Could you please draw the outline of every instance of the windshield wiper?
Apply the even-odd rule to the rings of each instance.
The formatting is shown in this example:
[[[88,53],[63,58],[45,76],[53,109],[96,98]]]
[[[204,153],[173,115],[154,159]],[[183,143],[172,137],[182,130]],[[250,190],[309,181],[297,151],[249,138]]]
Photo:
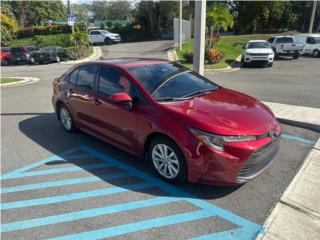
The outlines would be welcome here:
[[[209,90],[199,90],[195,91],[183,96],[183,98],[188,98],[204,94],[205,93],[211,92],[217,90],[215,89],[211,89]]]
[[[179,101],[186,100],[186,98],[180,97],[165,97],[161,98],[157,98],[154,100],[159,101]]]

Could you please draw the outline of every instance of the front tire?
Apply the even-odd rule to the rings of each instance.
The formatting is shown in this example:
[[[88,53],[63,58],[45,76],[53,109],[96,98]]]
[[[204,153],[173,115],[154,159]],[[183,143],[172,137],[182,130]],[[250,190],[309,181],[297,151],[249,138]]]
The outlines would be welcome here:
[[[74,123],[73,119],[70,112],[66,107],[65,105],[61,104],[58,109],[59,119],[61,123],[63,128],[68,132],[75,132],[76,129]]]
[[[182,152],[177,145],[173,141],[166,137],[161,136],[154,139],[151,143],[148,150],[148,155],[154,170],[155,170],[160,177],[166,181],[173,182],[182,182],[186,180],[187,176],[187,171],[186,162]]]
[[[272,62],[268,64],[268,67],[272,67],[273,66],[273,62]]]
[[[313,56],[316,57],[320,57],[320,51],[316,49],[316,50],[313,51]]]
[[[112,42],[110,38],[105,38],[105,44],[110,45],[112,44]]]

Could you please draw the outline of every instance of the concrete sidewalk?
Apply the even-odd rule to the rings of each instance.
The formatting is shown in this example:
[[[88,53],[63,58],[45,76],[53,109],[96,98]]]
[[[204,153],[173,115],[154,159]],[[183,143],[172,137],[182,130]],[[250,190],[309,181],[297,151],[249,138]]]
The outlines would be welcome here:
[[[274,208],[264,224],[265,231],[257,236],[257,240],[290,240],[295,239],[316,240],[320,239],[320,137],[317,142],[309,153],[300,169]],[[280,121],[320,131],[320,109],[307,107],[294,106],[283,104],[265,102],[271,109]]]
[[[297,106],[290,105],[277,103],[268,102],[264,102],[274,113],[276,117],[280,120],[280,122],[286,123],[294,125],[301,127],[308,128],[313,130],[320,131],[320,108],[316,108]]]

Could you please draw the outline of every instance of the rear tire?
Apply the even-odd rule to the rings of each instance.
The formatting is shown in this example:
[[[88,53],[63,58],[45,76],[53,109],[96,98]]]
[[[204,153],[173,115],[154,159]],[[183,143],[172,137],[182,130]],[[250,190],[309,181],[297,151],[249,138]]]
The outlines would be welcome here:
[[[68,132],[75,132],[76,130],[76,129],[72,116],[70,112],[64,104],[60,104],[58,108],[59,119],[63,128]]]
[[[148,158],[149,158],[153,168],[162,179],[169,182],[184,182],[187,177],[187,168],[185,159],[183,154],[180,149],[175,142],[168,138],[163,136],[159,136],[152,140],[148,150]]]
[[[2,65],[7,66],[9,65],[9,61],[6,59],[4,59],[2,63]]]

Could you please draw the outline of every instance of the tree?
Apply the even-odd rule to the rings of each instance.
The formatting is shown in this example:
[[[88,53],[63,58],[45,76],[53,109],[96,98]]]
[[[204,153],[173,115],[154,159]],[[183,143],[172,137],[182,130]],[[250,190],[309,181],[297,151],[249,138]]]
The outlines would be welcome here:
[[[13,41],[13,37],[15,32],[17,29],[17,25],[14,19],[11,18],[6,15],[7,14],[1,13],[1,19],[0,23],[1,31],[1,45],[4,46],[8,46]]]
[[[30,26],[39,25],[43,24],[43,22],[47,20],[66,19],[66,8],[61,0],[54,0],[50,1],[5,1],[6,5],[10,6],[11,10],[18,22],[21,27],[22,28]]]
[[[225,31],[229,28],[233,27],[234,21],[233,22],[233,17],[228,8],[224,5],[219,4],[217,5],[213,5],[208,9],[206,17],[206,23],[208,28],[212,27],[218,33],[221,28]]]
[[[71,7],[72,9],[72,13],[76,18],[78,20],[85,21],[89,20],[92,16],[91,5],[84,3],[79,4],[77,3],[72,3]]]
[[[132,7],[130,2],[128,1],[93,1],[92,4],[92,8],[91,8],[94,19],[99,20],[125,20],[131,17],[132,11]]]

